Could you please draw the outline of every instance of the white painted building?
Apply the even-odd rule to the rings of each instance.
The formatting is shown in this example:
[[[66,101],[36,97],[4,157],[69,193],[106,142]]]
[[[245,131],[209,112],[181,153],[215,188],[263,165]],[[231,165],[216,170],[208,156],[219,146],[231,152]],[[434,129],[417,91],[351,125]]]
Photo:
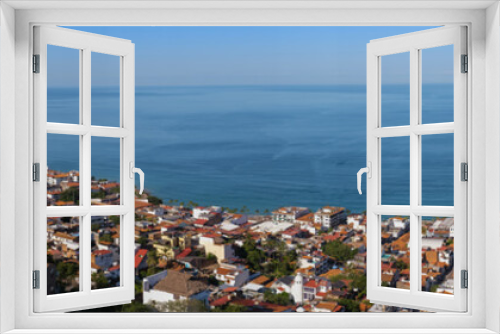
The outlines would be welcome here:
[[[199,207],[193,208],[192,213],[193,218],[198,219],[208,219],[209,216],[211,212],[220,213],[222,213],[222,207],[212,206],[210,207]]]
[[[239,265],[234,265],[230,264],[222,263],[220,267],[214,270],[214,272],[216,279],[224,284],[235,287],[240,287],[247,283],[249,279],[249,270],[243,266]]]
[[[301,274],[297,274],[297,275],[294,280],[291,287],[291,294],[293,298],[295,303],[301,305],[303,302],[303,278]]]
[[[339,207],[325,206],[325,207],[318,209],[314,215],[315,223],[321,223],[323,231],[328,229],[339,225],[346,222],[346,215],[345,208]]]
[[[309,213],[309,209],[304,207],[283,207],[272,212],[273,220],[276,223],[282,222],[295,223],[297,218],[299,218]]]

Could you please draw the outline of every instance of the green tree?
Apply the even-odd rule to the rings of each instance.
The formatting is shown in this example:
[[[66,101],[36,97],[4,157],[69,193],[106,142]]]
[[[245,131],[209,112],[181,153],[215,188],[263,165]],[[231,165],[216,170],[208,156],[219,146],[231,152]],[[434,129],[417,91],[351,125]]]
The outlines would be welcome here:
[[[120,216],[110,216],[109,219],[114,225],[120,225],[121,219],[120,221]]]
[[[100,190],[96,192],[92,192],[91,194],[91,198],[96,199],[96,198],[103,199],[106,197],[107,193],[102,189],[100,189]]]
[[[79,189],[75,187],[71,187],[61,192],[59,199],[62,201],[68,202],[71,201],[75,203],[79,203]]]
[[[215,261],[217,260],[217,256],[212,253],[208,253],[207,255],[206,253],[206,259],[209,260]]]
[[[344,263],[353,258],[357,253],[356,249],[352,250],[350,246],[344,244],[338,240],[334,240],[323,245],[322,250],[325,254],[329,256],[338,262]]]
[[[205,305],[203,301],[192,299],[187,299],[183,300],[178,300],[170,301],[162,303],[156,303],[152,305],[161,312],[171,312],[173,313],[180,312],[184,313],[189,312],[206,312],[207,310]]]
[[[360,302],[355,300],[342,298],[338,300],[339,305],[341,305],[345,307],[345,311],[348,312],[359,312],[360,310],[359,306]]]
[[[97,289],[105,288],[109,287],[109,285],[108,281],[104,275],[103,273],[93,273],[91,276],[91,280],[95,285]]]
[[[208,283],[215,286],[219,286],[220,284],[220,282],[216,279],[215,275],[210,275],[208,278]]]
[[[246,312],[247,310],[247,308],[245,306],[233,304],[229,304],[229,305],[221,307],[217,307],[212,310],[212,312]]]
[[[132,300],[132,302],[128,304],[124,304],[121,308],[121,312],[133,313],[140,312],[153,312],[156,310],[150,305],[143,304],[134,300]]]
[[[285,292],[276,294],[274,293],[270,290],[266,290],[264,294],[264,300],[269,303],[286,306],[291,304],[291,301],[290,294]]]
[[[139,243],[140,244],[142,248],[146,247],[148,243],[148,239],[145,237],[138,237],[140,238],[136,239],[136,243]]]
[[[158,258],[156,249],[153,249],[147,252],[147,263],[148,267],[153,268],[155,268],[158,264]]]
[[[99,237],[99,241],[109,242],[113,242],[113,237],[112,239],[111,234],[107,233]]]
[[[79,269],[79,264],[74,262],[60,262],[56,264],[56,269],[58,273],[60,279],[65,280],[72,278],[76,275]]]
[[[148,202],[153,204],[154,205],[158,205],[163,204],[163,200],[158,197],[151,195],[149,195],[148,198]]]

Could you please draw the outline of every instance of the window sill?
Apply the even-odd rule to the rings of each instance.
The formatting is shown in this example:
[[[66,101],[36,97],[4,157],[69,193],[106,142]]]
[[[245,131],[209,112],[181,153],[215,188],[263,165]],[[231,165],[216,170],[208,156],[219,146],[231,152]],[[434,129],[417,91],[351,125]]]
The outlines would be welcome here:
[[[55,330],[47,329],[18,329],[9,331],[4,334],[83,334],[161,334],[213,334],[230,334],[234,333],[251,334],[302,334],[306,332],[310,334],[371,334],[371,333],[378,334],[382,333],[387,334],[445,334],[479,334],[496,333],[490,330],[478,328],[472,329],[378,329],[313,329],[305,331],[301,329],[294,330],[290,329],[181,329],[148,329],[144,330],[132,329],[128,330],[118,329],[99,330],[95,329],[59,329]]]

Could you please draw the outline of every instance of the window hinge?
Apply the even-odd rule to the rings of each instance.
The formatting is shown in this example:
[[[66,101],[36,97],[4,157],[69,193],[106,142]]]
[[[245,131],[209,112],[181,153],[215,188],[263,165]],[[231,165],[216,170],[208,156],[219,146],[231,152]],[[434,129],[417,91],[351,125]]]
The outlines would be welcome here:
[[[461,288],[463,289],[467,289],[468,287],[468,271],[466,270],[461,270]]]
[[[468,181],[468,164],[466,163],[461,163],[461,181]]]
[[[33,289],[40,289],[40,271],[38,270],[34,270],[32,279],[33,281],[32,285]]]
[[[468,73],[468,55],[462,54],[461,57],[461,73]]]
[[[40,73],[40,55],[36,54],[34,54],[33,57],[33,73]]]
[[[32,169],[33,175],[33,181],[38,182],[40,181],[40,164],[38,163],[34,163],[33,166],[33,171]]]

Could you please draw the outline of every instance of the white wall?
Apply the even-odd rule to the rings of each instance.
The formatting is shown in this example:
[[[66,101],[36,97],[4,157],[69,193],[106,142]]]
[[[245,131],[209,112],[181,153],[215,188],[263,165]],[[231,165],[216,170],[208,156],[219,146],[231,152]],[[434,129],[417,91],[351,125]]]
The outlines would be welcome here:
[[[11,274],[15,271],[13,251],[12,253],[15,222],[14,204],[15,174],[15,154],[13,150],[6,150],[6,146],[12,147],[12,141],[15,136],[15,117],[14,108],[15,83],[14,79],[15,61],[13,53],[15,46],[15,12],[10,6],[0,2],[0,39],[1,43],[0,54],[0,157],[1,164],[0,169],[0,244],[1,248],[0,256],[0,333],[14,328],[14,312],[15,299],[14,278]]]
[[[500,254],[500,230],[499,226],[500,214],[500,134],[499,130],[500,120],[500,81],[500,47],[498,42],[500,38],[500,23],[499,4],[495,3],[487,9],[486,16],[486,88],[486,117],[488,121],[486,125],[486,169],[484,174],[487,175],[485,208],[487,221],[486,240],[487,249],[494,254]],[[486,327],[496,332],[500,332],[500,324],[498,320],[498,315],[500,311],[500,289],[497,278],[493,284],[491,280],[487,280],[486,292]],[[497,255],[495,263],[486,263],[486,277],[500,277],[500,262]]]

